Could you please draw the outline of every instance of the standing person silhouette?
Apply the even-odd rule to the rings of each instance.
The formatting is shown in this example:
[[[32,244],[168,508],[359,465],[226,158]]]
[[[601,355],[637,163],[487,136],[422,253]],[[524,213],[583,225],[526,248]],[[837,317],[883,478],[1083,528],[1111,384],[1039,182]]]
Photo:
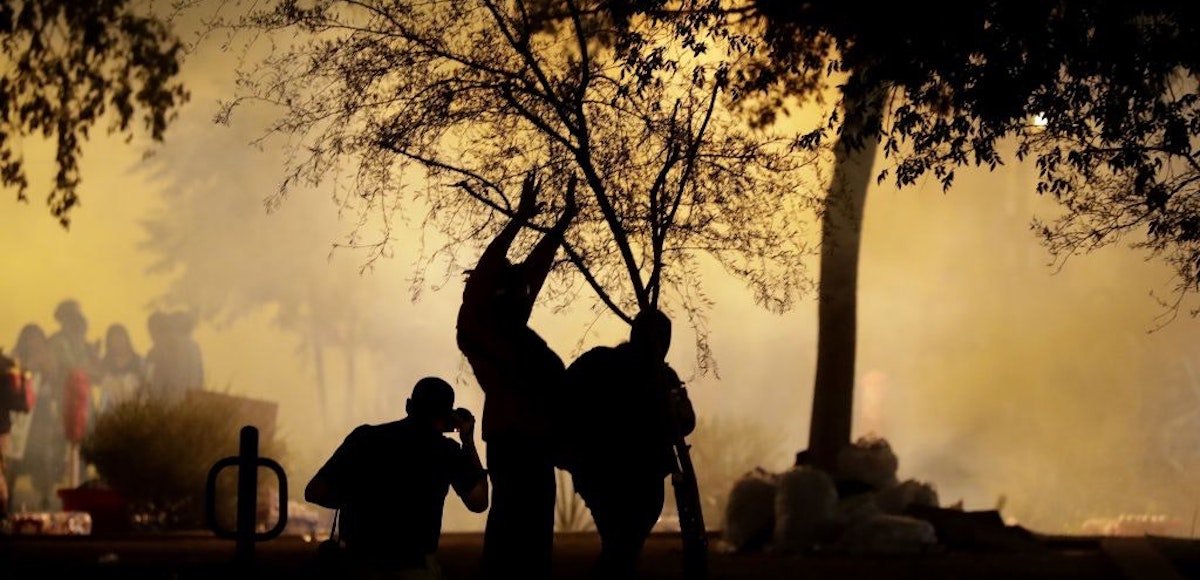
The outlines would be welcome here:
[[[101,388],[101,401],[99,408],[104,410],[115,404],[129,399],[142,390],[145,375],[143,358],[134,348],[127,328],[123,324],[115,323],[107,327],[103,349],[103,354],[99,364],[99,376],[98,383]]]
[[[7,459],[11,455],[10,446],[11,434],[13,430],[13,419],[19,415],[26,415],[32,410],[33,388],[31,374],[21,368],[19,361],[7,355],[0,348],[0,523],[7,519],[11,497],[10,491],[14,486],[9,484],[10,470],[7,466]]]
[[[77,485],[82,474],[78,447],[94,419],[91,407],[93,385],[96,379],[99,365],[99,342],[92,343],[87,340],[88,322],[76,300],[69,299],[61,302],[55,307],[54,316],[60,328],[48,338],[48,345],[53,352],[55,364],[54,374],[46,386],[49,395],[58,399],[66,447],[65,468],[68,483],[72,486]]]
[[[632,322],[629,340],[614,347],[597,346],[576,359],[566,371],[559,436],[569,449],[564,467],[571,473],[574,486],[591,512],[601,540],[601,552],[592,571],[592,578],[603,580],[622,580],[636,578],[637,564],[645,542],[664,507],[665,479],[675,466],[673,444],[675,435],[671,413],[679,412],[680,430],[686,435],[695,428],[695,417],[689,400],[673,400],[671,392],[681,384],[678,376],[665,360],[671,341],[671,320],[658,309],[640,311]]]
[[[492,486],[492,503],[486,524],[483,551],[484,577],[494,580],[513,578],[548,579],[552,554],[554,507],[556,490],[550,433],[550,398],[561,383],[565,365],[540,336],[527,325],[536,298],[550,270],[563,235],[575,213],[573,178],[567,187],[565,211],[520,264],[511,264],[506,255],[519,230],[536,215],[539,186],[534,172],[525,177],[516,213],[485,250],[466,280],[457,322],[457,344],[467,359],[485,396],[481,428]]]
[[[176,401],[183,399],[189,391],[204,389],[204,374],[202,354],[198,344],[192,336],[196,318],[188,312],[165,313],[157,310],[147,318],[147,327],[150,333],[152,344],[145,357],[145,379],[143,388],[151,396]]]
[[[60,390],[52,388],[57,365],[46,334],[40,325],[31,323],[23,326],[11,353],[24,370],[30,373],[35,397],[34,410],[27,417],[28,423],[22,440],[13,451],[19,459],[9,480],[11,484],[22,474],[28,474],[35,494],[34,509],[48,510],[56,499],[55,486],[62,478],[65,468],[66,442],[62,427]]]

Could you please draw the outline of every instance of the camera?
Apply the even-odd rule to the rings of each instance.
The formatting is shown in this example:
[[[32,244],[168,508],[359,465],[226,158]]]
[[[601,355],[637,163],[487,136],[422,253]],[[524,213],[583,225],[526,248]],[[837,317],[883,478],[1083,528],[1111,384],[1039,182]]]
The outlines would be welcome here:
[[[467,408],[457,408],[452,411],[450,425],[451,423],[452,430],[456,431],[460,430],[462,425],[467,422],[475,420],[473,415]]]

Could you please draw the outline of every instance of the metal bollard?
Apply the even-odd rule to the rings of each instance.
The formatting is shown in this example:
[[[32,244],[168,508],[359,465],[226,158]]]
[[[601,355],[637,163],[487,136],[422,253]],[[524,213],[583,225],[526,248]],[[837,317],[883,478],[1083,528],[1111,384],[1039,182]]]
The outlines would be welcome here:
[[[258,456],[259,436],[257,428],[247,425],[240,430],[239,456],[223,458],[217,461],[209,471],[206,484],[206,518],[208,527],[219,537],[236,540],[235,562],[247,565],[254,561],[255,542],[270,540],[282,534],[287,522],[287,477],[282,467],[275,460]],[[256,531],[258,484],[257,469],[260,465],[274,471],[279,481],[279,515],[277,523],[272,529],[262,533]],[[224,529],[218,524],[216,509],[216,483],[219,472],[228,467],[236,467],[238,471],[236,521],[235,530]]]

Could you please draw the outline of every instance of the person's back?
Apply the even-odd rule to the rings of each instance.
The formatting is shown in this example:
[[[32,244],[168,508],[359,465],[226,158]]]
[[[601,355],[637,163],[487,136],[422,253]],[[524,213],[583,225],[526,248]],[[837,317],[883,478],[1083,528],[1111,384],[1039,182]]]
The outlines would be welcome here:
[[[151,316],[149,323],[153,344],[146,357],[146,387],[152,395],[174,400],[182,399],[188,391],[204,389],[204,380],[202,356],[198,343],[191,336],[194,320],[187,312],[161,313],[157,312]]]
[[[374,560],[386,559],[401,564],[421,564],[426,556],[436,551],[441,530],[444,500],[453,482],[471,477],[456,460],[461,452],[457,443],[441,434],[422,429],[407,418],[396,422],[373,426],[363,425],[354,430],[343,444],[345,455],[331,467],[331,478],[335,485],[344,490],[345,501],[340,515],[341,537],[356,555]]]
[[[560,404],[562,411],[557,414],[561,439],[565,444],[562,461],[579,480],[631,472],[662,478],[670,471],[672,459],[671,434],[665,413],[669,408],[668,385],[660,381],[676,379],[673,371],[660,361],[647,360],[626,342],[615,347],[596,347],[583,354],[567,368]]]
[[[591,512],[601,540],[601,551],[593,571],[595,578],[614,580],[634,577],[640,552],[663,508],[666,475],[674,468],[674,426],[672,390],[679,386],[679,378],[664,360],[670,343],[670,320],[658,310],[643,310],[632,320],[630,340],[615,347],[597,347],[587,352],[568,367],[560,412],[560,436],[564,443],[559,460],[571,473],[575,488]]]
[[[172,315],[172,328],[177,337],[177,352],[178,375],[176,379],[176,387],[177,391],[202,390],[205,386],[204,381],[203,358],[201,349],[193,334],[196,322],[194,316],[188,312],[177,312]]]
[[[537,333],[525,325],[505,327],[471,319],[470,311],[466,308],[459,318],[458,344],[485,394],[482,424],[482,438],[489,442],[495,433],[501,437],[511,434],[526,437],[544,438],[551,436],[548,422],[550,397],[559,384],[564,367],[561,360]]]

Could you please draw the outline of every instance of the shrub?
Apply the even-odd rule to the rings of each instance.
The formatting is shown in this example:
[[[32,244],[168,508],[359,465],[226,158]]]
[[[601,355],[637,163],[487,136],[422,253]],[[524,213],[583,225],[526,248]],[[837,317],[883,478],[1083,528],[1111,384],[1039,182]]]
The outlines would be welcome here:
[[[234,398],[204,398],[196,397],[177,402],[155,398],[136,398],[118,403],[98,416],[91,432],[80,447],[83,458],[94,465],[102,481],[123,497],[135,513],[146,514],[167,529],[186,529],[204,527],[205,486],[209,470],[218,459],[237,454],[242,417]],[[218,479],[218,513],[223,524],[228,526],[236,503],[236,469],[226,469]],[[259,454],[280,461],[284,448],[269,434],[260,434]],[[274,477],[263,476],[260,468],[260,488],[275,486]]]
[[[591,513],[581,497],[574,489],[572,477],[568,472],[556,468],[555,473],[556,482],[555,530],[562,532],[573,532],[594,530],[595,526]]]

